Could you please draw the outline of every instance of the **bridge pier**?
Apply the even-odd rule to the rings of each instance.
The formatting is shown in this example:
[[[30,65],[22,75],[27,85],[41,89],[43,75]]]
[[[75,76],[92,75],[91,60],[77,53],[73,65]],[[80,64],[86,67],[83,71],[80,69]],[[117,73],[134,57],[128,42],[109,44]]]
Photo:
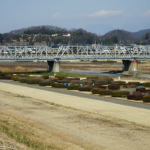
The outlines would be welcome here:
[[[137,71],[138,65],[137,61],[134,59],[133,61],[127,60],[123,60],[123,71]]]
[[[47,71],[50,72],[60,72],[60,61],[58,60],[56,61],[47,61],[48,65]]]

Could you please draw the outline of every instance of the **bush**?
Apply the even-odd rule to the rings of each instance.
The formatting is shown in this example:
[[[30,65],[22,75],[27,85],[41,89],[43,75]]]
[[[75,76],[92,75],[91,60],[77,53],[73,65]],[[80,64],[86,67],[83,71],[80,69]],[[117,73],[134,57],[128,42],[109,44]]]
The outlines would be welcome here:
[[[99,94],[99,92],[100,88],[93,88],[92,90],[92,94]]]
[[[128,82],[129,85],[133,85],[138,86],[140,85],[140,82]]]
[[[55,83],[55,88],[67,88],[68,85],[66,83],[66,87],[64,84],[60,83]]]
[[[18,78],[18,81],[22,83],[27,83],[27,78],[23,77],[25,78]]]
[[[51,78],[48,79],[51,81],[57,82],[58,80],[58,78],[49,79]]]
[[[7,74],[4,76],[0,76],[0,80],[1,79],[11,80],[13,75],[11,74]]]
[[[52,83],[51,86],[54,87],[55,87],[56,83]]]
[[[74,80],[80,80],[80,78],[72,77],[68,78],[70,77],[65,77],[64,80],[71,80],[69,81]]]
[[[119,90],[120,89],[120,85],[118,84],[111,84],[113,85],[108,85],[108,89],[115,90]]]
[[[11,79],[15,81],[19,81],[18,80],[20,77],[20,75],[14,75],[14,77],[13,75]]]
[[[133,92],[134,95],[142,95],[142,93],[138,91]]]
[[[94,80],[94,83],[99,83],[103,85],[112,84],[110,83],[114,80],[112,78],[108,77],[100,77],[102,78],[98,78],[95,82]]]
[[[30,84],[39,84],[39,83],[41,80],[41,78],[27,78],[27,83]]]
[[[145,91],[141,93],[145,96],[146,95],[150,95],[150,90],[145,90]]]
[[[128,91],[112,91],[111,94],[112,97],[120,97],[129,95],[131,93]]]
[[[109,90],[99,90],[99,94],[102,95],[111,95],[111,92],[113,91]]]
[[[20,74],[20,77],[31,77],[27,74]]]
[[[92,85],[92,81],[80,80],[72,80],[71,83],[76,84],[91,85]]]
[[[48,80],[41,80],[39,83],[40,86],[52,86],[50,85],[55,82]]]
[[[85,86],[87,87],[79,87],[78,90],[81,91],[91,91],[91,87]]]
[[[49,79],[49,76],[47,75],[43,75],[42,78],[45,79]]]
[[[150,96],[148,94],[147,96],[143,96],[143,102],[150,102]]]
[[[94,83],[95,86],[101,86],[103,84],[99,83]]]
[[[81,86],[77,85],[68,85],[67,88],[67,90],[79,90],[77,89]]]
[[[150,82],[146,82],[141,84],[144,84],[142,85],[146,87],[150,87]]]
[[[136,88],[136,91],[143,92],[145,92],[145,88]]]
[[[94,80],[100,78],[98,77],[86,77],[87,80]]]
[[[138,100],[142,100],[143,99],[143,95],[130,94],[128,96],[127,94],[127,99]]]
[[[57,80],[58,83],[69,83],[71,81],[67,80]]]
[[[65,76],[54,76],[57,78],[60,80],[66,79],[65,78]]]
[[[116,84],[123,85],[127,83],[124,81],[112,81],[111,84]]]

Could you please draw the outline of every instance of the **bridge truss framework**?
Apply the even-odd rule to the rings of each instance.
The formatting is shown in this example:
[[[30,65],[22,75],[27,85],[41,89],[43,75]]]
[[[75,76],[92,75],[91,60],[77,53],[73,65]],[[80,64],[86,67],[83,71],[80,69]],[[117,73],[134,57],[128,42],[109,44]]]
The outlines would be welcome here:
[[[113,49],[109,46],[74,46],[69,45],[65,46],[61,46],[58,48],[53,48],[46,46],[0,46],[0,60],[7,61],[7,60],[16,61],[24,61],[43,60],[51,61],[70,60],[91,60],[110,59],[117,59],[128,60],[132,60],[136,59],[137,60],[150,59],[150,51],[149,51],[147,46],[135,46],[133,47],[129,46],[118,48],[120,47],[116,47]]]

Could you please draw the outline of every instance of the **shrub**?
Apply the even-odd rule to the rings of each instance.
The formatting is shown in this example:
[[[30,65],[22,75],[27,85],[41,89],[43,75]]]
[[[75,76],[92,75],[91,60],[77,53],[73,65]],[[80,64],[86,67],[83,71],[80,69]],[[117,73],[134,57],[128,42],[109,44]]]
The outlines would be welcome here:
[[[111,92],[113,91],[109,90],[99,90],[99,94],[102,95],[111,95]]]
[[[150,95],[146,95],[148,96],[143,96],[143,102],[150,102]]]
[[[5,73],[1,73],[0,71],[0,76],[5,76]]]
[[[65,76],[54,76],[57,78],[60,80],[66,79],[65,78]]]
[[[11,80],[13,75],[11,74],[7,74],[4,76],[0,76],[0,79],[4,79]]]
[[[115,90],[119,90],[120,89],[120,85],[118,84],[111,84],[113,85],[108,85],[108,89]]]
[[[41,78],[27,78],[27,83],[30,84],[39,84],[39,83],[41,80]]]
[[[20,77],[31,77],[27,74],[20,74]]]
[[[99,92],[100,88],[93,88],[92,90],[92,94],[99,94]]]
[[[58,83],[69,83],[71,81],[67,80],[57,80]]]
[[[91,91],[91,88],[87,86],[83,86],[85,87],[79,87],[78,90],[81,91]]]
[[[57,80],[59,79],[54,77],[56,76],[51,76],[50,75],[49,80],[57,79]]]
[[[77,85],[68,85],[67,88],[67,90],[79,90],[77,89],[81,86]]]
[[[80,80],[80,78],[72,77],[68,78],[70,77],[65,77],[64,80],[71,80],[69,81],[74,80]]]
[[[42,78],[45,79],[49,79],[49,76],[47,75],[43,75]]]
[[[112,81],[111,84],[116,84],[123,85],[127,83],[124,81]]]
[[[58,78],[54,78],[52,79],[48,79],[51,81],[57,82]]]
[[[54,87],[55,87],[56,83],[52,83],[51,86]]]
[[[27,78],[23,77],[25,78],[18,78],[18,81],[22,83],[27,83]]]
[[[140,85],[140,82],[128,82],[129,85],[133,85],[138,86]]]
[[[141,84],[144,84],[142,85],[146,87],[150,87],[150,82],[146,82]]]
[[[127,94],[127,99],[138,100],[142,100],[143,96],[143,95],[130,94],[128,96]]]
[[[94,83],[94,85],[99,86],[103,85],[100,83]]]
[[[136,88],[136,91],[143,92],[145,92],[145,88]]]
[[[66,86],[64,84],[60,83],[55,83],[55,88],[67,88],[67,83]]]
[[[80,80],[72,80],[71,83],[76,84],[91,85],[92,85],[92,81]]]
[[[110,83],[114,80],[112,78],[108,77],[100,77],[102,78],[98,78],[95,82],[94,80],[94,83],[99,83],[103,85],[112,84]]]
[[[49,86],[53,83],[55,82],[48,80],[41,80],[39,83],[40,86]]]
[[[86,77],[87,80],[94,80],[100,78],[98,77]]]
[[[146,95],[150,95],[150,90],[145,90],[145,91],[141,93],[145,96]]]
[[[13,75],[11,79],[15,81],[19,81],[18,80],[20,77],[20,75],[14,75],[14,77]]]
[[[142,95],[142,93],[140,91],[136,91],[132,93],[135,95]]]
[[[129,95],[131,93],[128,91],[112,91],[111,94],[112,97],[120,97]]]

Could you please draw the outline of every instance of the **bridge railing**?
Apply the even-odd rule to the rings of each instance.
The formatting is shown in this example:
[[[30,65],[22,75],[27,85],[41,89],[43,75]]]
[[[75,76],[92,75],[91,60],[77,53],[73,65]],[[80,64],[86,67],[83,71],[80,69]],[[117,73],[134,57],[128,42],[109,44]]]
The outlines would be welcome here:
[[[90,60],[90,59],[94,60],[101,59],[150,59],[150,52],[147,47],[148,46],[114,46],[116,47],[108,46],[101,46],[99,45],[91,46],[71,45],[67,45],[65,46],[61,46],[58,48],[53,48],[46,46],[0,46],[0,60],[36,60],[34,59],[41,60],[53,60],[57,59],[64,60],[71,59],[69,60],[78,59],[85,59]]]

